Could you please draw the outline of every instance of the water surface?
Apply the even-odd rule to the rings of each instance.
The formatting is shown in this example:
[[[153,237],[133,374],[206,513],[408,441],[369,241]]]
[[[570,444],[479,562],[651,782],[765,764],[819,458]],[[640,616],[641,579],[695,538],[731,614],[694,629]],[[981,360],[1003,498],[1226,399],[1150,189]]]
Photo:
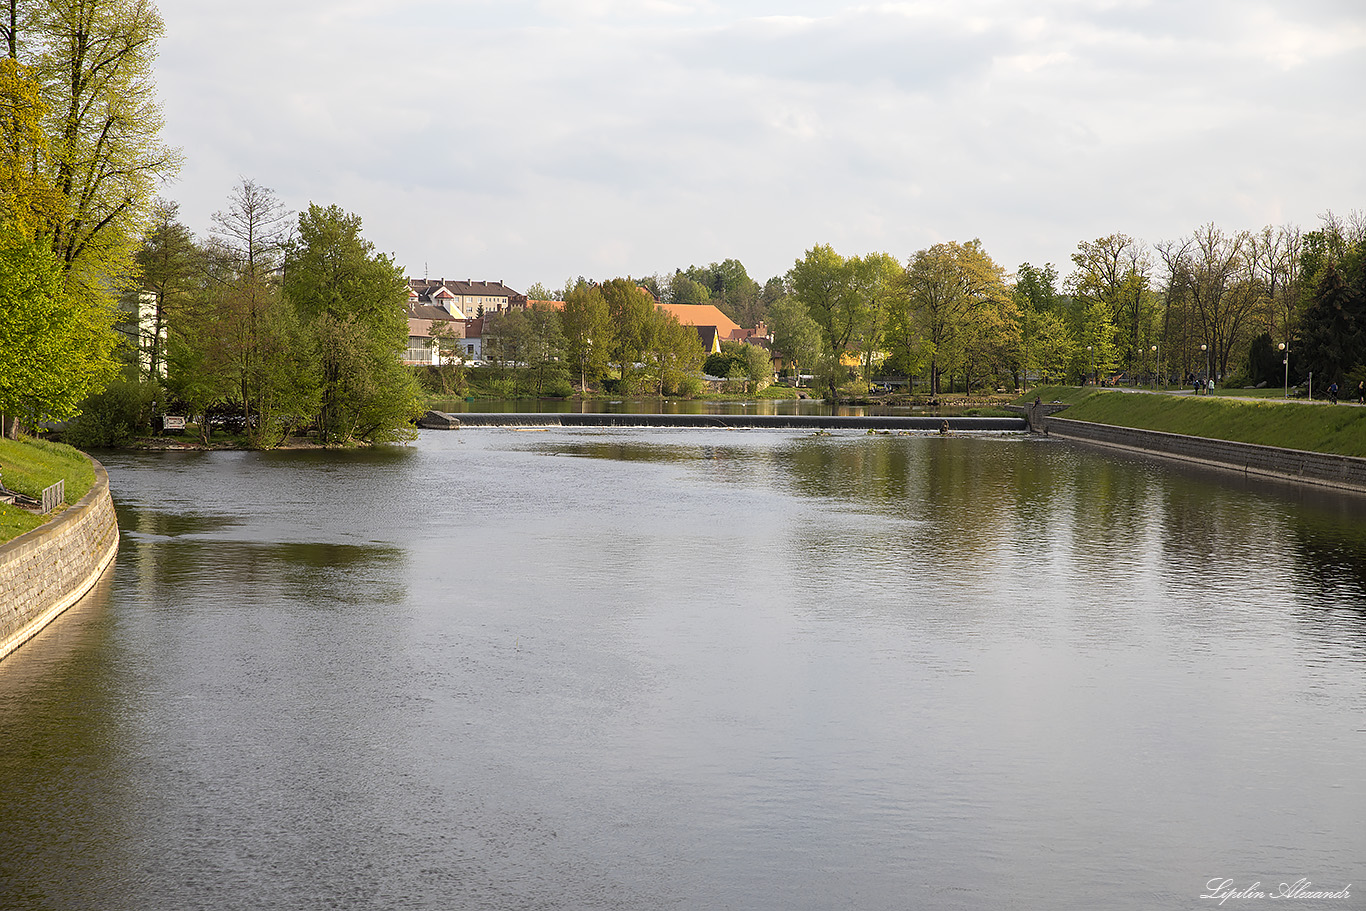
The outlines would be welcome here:
[[[1023,436],[806,435],[768,430],[485,429],[424,433],[413,447],[362,453],[155,453],[106,455],[124,536],[116,568],[89,599],[0,666],[0,906],[16,908],[445,908],[760,909],[1207,908],[1207,881],[1356,883],[1366,848],[1366,514],[1356,500],[1292,488],[1263,488]],[[1355,898],[1304,907],[1363,907]]]

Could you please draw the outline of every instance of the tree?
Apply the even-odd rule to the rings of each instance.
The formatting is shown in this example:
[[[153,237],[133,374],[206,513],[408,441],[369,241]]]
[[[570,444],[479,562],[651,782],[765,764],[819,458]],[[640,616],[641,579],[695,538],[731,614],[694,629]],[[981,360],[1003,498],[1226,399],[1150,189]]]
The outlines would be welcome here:
[[[29,28],[34,42],[11,39],[19,58],[31,61],[40,73],[49,111],[47,169],[62,203],[46,232],[69,280],[85,294],[108,295],[133,269],[132,257],[143,231],[144,219],[157,183],[175,174],[180,154],[160,143],[162,117],[152,76],[152,65],[164,23],[149,0],[52,0],[37,7]]]
[[[910,353],[920,344],[929,363],[931,396],[940,394],[940,379],[945,370],[967,369],[974,358],[991,358],[991,349],[1001,342],[1009,324],[1005,309],[1010,299],[1002,269],[985,253],[978,239],[962,244],[955,242],[936,245],[916,253],[907,267],[902,311],[897,317],[895,347]]]
[[[690,391],[688,384],[696,375],[703,361],[704,352],[700,337],[694,327],[682,325],[673,315],[662,310],[652,307],[642,334],[643,344],[641,356],[656,394],[662,397],[667,394],[683,394]]]
[[[589,380],[598,381],[605,370],[613,347],[612,325],[608,306],[600,288],[581,281],[565,294],[565,301],[561,316],[562,330],[565,337],[567,359],[577,368],[581,379],[580,392],[586,394]]]
[[[651,343],[650,334],[654,328],[652,320],[656,310],[651,297],[630,279],[618,278],[606,282],[601,288],[613,329],[611,359],[618,364],[622,392],[632,392],[634,382],[632,372],[635,364],[640,362]]]
[[[865,380],[871,373],[874,359],[883,351],[883,336],[890,313],[904,288],[905,270],[895,258],[886,253],[870,253],[863,257],[849,259],[851,293],[861,301],[862,316],[851,336],[851,343],[858,348]]]
[[[1152,324],[1156,316],[1155,302],[1150,291],[1152,264],[1148,251],[1138,240],[1118,232],[1090,243],[1082,242],[1072,257],[1076,270],[1068,280],[1072,294],[1085,309],[1095,302],[1102,302],[1109,308],[1111,322],[1117,329],[1117,355],[1129,375],[1133,377],[1136,366],[1142,363],[1142,352],[1148,349]]]
[[[1315,374],[1320,385],[1336,382],[1342,383],[1347,372],[1362,361],[1366,350],[1363,333],[1366,328],[1366,303],[1359,299],[1342,275],[1337,262],[1329,262],[1313,292],[1312,302],[1301,318],[1299,334],[1295,347],[1305,368]]]
[[[412,373],[401,366],[401,355],[407,343],[407,325],[404,313],[408,287],[402,271],[387,255],[377,253],[361,233],[361,219],[335,205],[324,207],[312,204],[298,217],[299,238],[286,257],[284,290],[316,344],[320,384],[315,427],[322,443],[386,442],[410,437],[409,423],[418,413],[418,390]]]
[[[1036,366],[1043,374],[1043,337],[1048,337],[1050,369],[1055,376],[1061,366],[1056,363],[1056,344],[1062,336],[1059,332],[1060,327],[1065,331],[1065,324],[1061,319],[1059,294],[1056,289],[1057,269],[1050,263],[1040,269],[1024,262],[1017,270],[1013,295],[1019,315],[1020,342],[1021,346],[1020,361],[1026,387],[1031,364]],[[1065,361],[1071,356],[1069,351],[1060,369],[1065,370]]]
[[[61,208],[61,201],[55,186],[41,168],[48,146],[44,123],[49,110],[41,95],[41,86],[33,70],[12,59],[0,59],[0,223],[6,223],[31,236],[43,235],[57,218]]]
[[[165,359],[165,341],[170,323],[184,311],[187,302],[200,286],[200,252],[189,229],[177,220],[178,208],[177,203],[159,200],[154,206],[152,226],[136,256],[139,272],[138,281],[130,293],[138,313],[145,302],[151,309],[146,319],[137,319],[132,327],[137,336],[145,378],[154,379],[162,376]]]
[[[43,420],[63,420],[73,416],[86,396],[103,388],[117,373],[109,310],[98,303],[71,293],[64,280],[61,263],[44,242],[19,231],[12,225],[0,225],[0,414],[5,435],[16,436],[19,419],[32,426]]]
[[[808,314],[804,305],[790,297],[780,297],[770,304],[768,310],[768,320],[773,337],[772,351],[786,362],[796,380],[796,385],[800,386],[801,368],[813,366],[820,356],[822,345],[820,328]]]
[[[197,352],[182,351],[182,363],[200,363],[232,382],[249,437],[256,446],[277,446],[295,420],[312,408],[312,396],[317,387],[311,372],[311,356],[295,312],[282,297],[278,273],[287,239],[289,213],[269,189],[244,177],[231,193],[228,209],[213,213],[212,237],[206,252],[206,285],[202,311],[194,321],[198,333],[190,340]]]

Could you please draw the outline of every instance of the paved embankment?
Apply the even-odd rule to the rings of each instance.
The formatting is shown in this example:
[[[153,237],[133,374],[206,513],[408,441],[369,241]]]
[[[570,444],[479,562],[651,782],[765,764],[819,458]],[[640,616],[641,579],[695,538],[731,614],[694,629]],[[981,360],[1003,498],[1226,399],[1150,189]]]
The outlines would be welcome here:
[[[953,431],[973,431],[1020,432],[1027,430],[1025,419],[1012,417],[855,416],[781,415],[679,415],[657,414],[547,413],[488,413],[433,414],[435,418],[419,420],[419,426],[435,429],[452,429],[457,426],[512,426],[744,428],[789,429],[940,431],[946,427]]]
[[[96,483],[81,501],[41,527],[0,546],[0,660],[12,652],[76,602],[94,585],[117,553],[119,534],[106,471],[95,461]]]
[[[1215,467],[1245,474],[1318,485],[1366,493],[1366,459],[1346,456],[1229,441],[1066,419],[1040,413],[1031,417],[1031,426],[1052,436]]]

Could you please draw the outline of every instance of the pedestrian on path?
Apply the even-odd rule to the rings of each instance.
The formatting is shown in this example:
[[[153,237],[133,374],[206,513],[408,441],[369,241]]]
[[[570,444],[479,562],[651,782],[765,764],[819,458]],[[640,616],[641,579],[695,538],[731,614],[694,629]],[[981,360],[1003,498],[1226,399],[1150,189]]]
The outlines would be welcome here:
[[[1358,385],[1357,396],[1358,396],[1359,404],[1366,405],[1366,381],[1360,381]]]
[[[1337,404],[1337,399],[1339,388],[1337,383],[1333,381],[1328,388],[1328,397],[1331,404]]]

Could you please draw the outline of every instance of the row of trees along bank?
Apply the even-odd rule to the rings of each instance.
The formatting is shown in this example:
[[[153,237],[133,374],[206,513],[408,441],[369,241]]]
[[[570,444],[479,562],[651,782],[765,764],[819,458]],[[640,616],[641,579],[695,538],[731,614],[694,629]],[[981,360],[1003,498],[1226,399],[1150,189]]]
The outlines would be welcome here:
[[[772,336],[771,350],[789,373],[810,373],[831,396],[866,390],[868,382],[903,377],[925,394],[1019,387],[1027,382],[1099,381],[1180,383],[1197,375],[1235,385],[1299,383],[1312,372],[1316,382],[1354,385],[1366,376],[1366,220],[1356,214],[1344,219],[1328,213],[1314,231],[1286,225],[1232,233],[1209,223],[1178,239],[1150,245],[1121,232],[1078,244],[1065,277],[1054,265],[1021,264],[1012,275],[994,261],[980,241],[940,243],[917,252],[903,263],[885,252],[845,257],[826,244],[810,248],[786,273],[759,286],[734,259],[635,280],[666,303],[711,303],[746,327],[764,321]],[[607,356],[571,334],[569,340],[587,375],[594,375],[589,359]],[[532,297],[570,297],[536,285],[527,293]],[[591,285],[582,278],[567,284],[568,289]]]
[[[654,297],[630,278],[616,278],[599,284],[582,279],[572,283],[559,308],[534,303],[525,309],[486,315],[481,349],[490,366],[484,391],[510,396],[562,396],[572,394],[574,384],[586,388],[605,388],[616,394],[691,395],[701,391],[700,373],[705,353],[698,333],[655,305]],[[470,391],[470,377],[460,358],[461,338],[438,333],[433,342],[441,347],[441,366],[433,368],[439,392],[463,395]]]

